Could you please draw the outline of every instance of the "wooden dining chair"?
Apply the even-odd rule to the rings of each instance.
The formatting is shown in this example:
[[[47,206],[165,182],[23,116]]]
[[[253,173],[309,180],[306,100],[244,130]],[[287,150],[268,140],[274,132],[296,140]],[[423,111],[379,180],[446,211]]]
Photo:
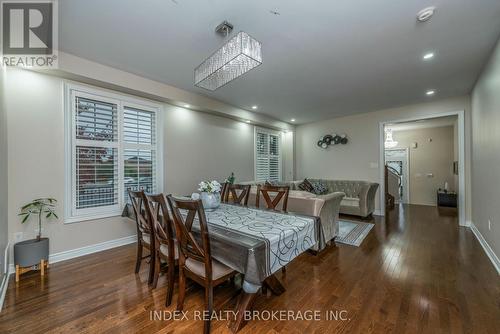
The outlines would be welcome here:
[[[227,182],[222,182],[221,185],[220,198],[221,196],[221,202],[225,203],[226,201],[226,197],[227,189],[230,184]]]
[[[201,200],[192,200],[176,198],[170,195],[166,197],[170,206],[175,224],[177,237],[179,248],[179,288],[177,304],[177,310],[182,312],[184,303],[186,284],[186,276],[201,285],[205,287],[205,309],[210,316],[204,321],[204,333],[210,333],[210,319],[213,309],[213,289],[238,273],[234,270],[211,257],[210,242],[206,218]],[[196,217],[199,224],[200,243],[193,235],[193,224]],[[180,210],[185,211],[183,215]]]
[[[274,186],[266,184],[257,186],[256,202],[256,207],[259,208],[260,204],[260,195],[262,192],[262,197],[264,198],[267,208],[271,210],[286,212],[287,210],[288,199],[290,187],[288,186]],[[283,275],[286,275],[286,267],[284,266],[281,271]],[[282,202],[281,210],[277,209],[280,202]],[[267,293],[266,288],[263,288],[263,292]],[[274,198],[271,198],[270,194],[275,195]]]
[[[286,212],[287,210],[288,199],[290,187],[288,186],[257,185],[256,203],[256,207],[259,208],[260,206],[260,194],[264,198],[267,208],[273,210]],[[277,208],[281,201],[282,203],[281,210]],[[275,195],[274,198],[271,198],[270,194]]]
[[[173,221],[170,217],[165,196],[162,194],[146,195],[147,200],[146,207],[148,215],[148,219],[152,222],[155,234],[155,257],[154,274],[152,283],[152,287],[156,288],[158,279],[160,274],[161,266],[162,262],[167,264],[167,285],[166,306],[170,306],[172,300],[175,278],[175,269],[178,259],[178,250],[177,243],[174,237],[174,225]]]
[[[248,204],[249,197],[250,193],[251,185],[231,184],[230,183],[227,187],[225,194],[225,198],[224,202],[229,203],[237,204],[247,206]]]
[[[147,200],[144,191],[136,191],[128,190],[129,197],[133,208],[136,223],[138,240],[137,243],[137,255],[136,260],[135,273],[139,273],[141,264],[143,259],[150,259],[150,265],[148,279],[148,284],[151,284],[153,281],[155,253],[155,234],[150,221],[147,216],[145,205]],[[143,257],[143,250],[148,249],[149,254]]]

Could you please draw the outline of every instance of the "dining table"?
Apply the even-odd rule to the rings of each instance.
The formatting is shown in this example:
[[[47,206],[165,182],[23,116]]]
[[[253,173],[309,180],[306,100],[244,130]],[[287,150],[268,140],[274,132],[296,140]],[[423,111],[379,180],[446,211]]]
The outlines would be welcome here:
[[[230,320],[229,327],[235,333],[246,324],[245,315],[252,310],[253,304],[260,289],[264,286],[277,295],[284,292],[285,288],[274,274],[289,263],[296,257],[321,243],[322,237],[319,217],[243,206],[231,204],[221,203],[219,207],[211,210],[205,210],[207,221],[212,257],[243,275],[242,291],[240,295],[234,312],[235,316]],[[199,226],[195,220],[192,231],[195,237],[199,239]],[[128,209],[128,212],[133,216],[132,210]]]

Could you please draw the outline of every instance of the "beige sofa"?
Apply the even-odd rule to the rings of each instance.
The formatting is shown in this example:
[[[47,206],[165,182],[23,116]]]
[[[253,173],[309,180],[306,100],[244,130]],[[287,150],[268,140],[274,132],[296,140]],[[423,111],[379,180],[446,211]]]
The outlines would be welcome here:
[[[322,239],[317,247],[312,248],[315,250],[320,250],[333,239],[338,235],[338,219],[340,204],[345,195],[343,192],[335,192],[323,195],[316,195],[305,191],[297,190],[296,186],[297,182],[289,182],[290,190],[289,194],[287,211],[290,212],[318,217],[320,218],[322,233]],[[246,184],[252,184],[248,204],[255,207],[256,199],[256,189],[257,187],[255,182],[246,182]],[[266,208],[264,200],[261,195],[260,200],[260,208]]]
[[[380,184],[366,181],[329,180],[307,179],[312,182],[321,181],[328,187],[328,193],[342,192],[346,194],[340,205],[340,213],[350,215],[365,217],[370,216],[375,211],[375,195]],[[293,183],[297,184],[303,181],[295,181]]]

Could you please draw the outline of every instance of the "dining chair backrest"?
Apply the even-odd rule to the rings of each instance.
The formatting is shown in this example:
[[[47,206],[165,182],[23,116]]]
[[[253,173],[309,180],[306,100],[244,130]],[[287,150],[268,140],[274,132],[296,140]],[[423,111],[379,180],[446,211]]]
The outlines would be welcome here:
[[[220,194],[221,202],[226,202],[226,197],[228,186],[231,185],[227,182],[222,182],[221,185],[221,189]]]
[[[146,202],[147,200],[144,191],[140,190],[141,191],[136,191],[128,190],[129,197],[132,205],[135,217],[138,233],[140,238],[144,234],[153,235],[154,231],[151,224],[151,221],[148,219],[146,209]]]
[[[212,265],[209,236],[205,212],[201,200],[182,199],[169,195],[167,199],[171,209],[176,230],[176,235],[179,248],[179,264],[183,265],[188,258],[203,263],[205,268],[206,277],[212,278]],[[195,238],[193,234],[193,225],[196,217],[199,224],[201,238],[201,246]],[[184,215],[180,211],[184,210]]]
[[[251,185],[234,184],[229,184],[227,187],[225,195],[225,201],[223,202],[237,204],[247,206],[248,204],[249,197],[250,193]]]
[[[287,206],[290,187],[288,186],[257,185],[256,203],[256,207],[260,207],[260,196],[262,193],[262,196],[268,209],[282,211],[287,211]],[[277,208],[281,200],[282,204],[281,210]],[[274,198],[271,198],[271,195],[274,195]]]
[[[152,223],[155,233],[156,238],[160,244],[168,245],[169,254],[174,254],[174,234],[173,221],[170,217],[170,214],[167,205],[166,197],[162,194],[156,194],[154,195],[146,195],[147,200],[146,207],[148,217]]]

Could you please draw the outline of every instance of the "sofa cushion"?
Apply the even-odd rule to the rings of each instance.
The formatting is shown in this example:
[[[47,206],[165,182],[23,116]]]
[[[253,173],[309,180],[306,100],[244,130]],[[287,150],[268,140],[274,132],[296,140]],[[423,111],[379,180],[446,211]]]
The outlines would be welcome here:
[[[303,182],[298,185],[298,187],[299,189],[304,191],[313,192],[314,190],[314,188],[310,181],[309,181],[306,177]]]
[[[345,196],[341,202],[341,205],[344,206],[350,206],[359,207],[360,199],[358,198],[346,197]]]
[[[315,198],[318,196],[313,193],[305,191],[299,190],[290,190],[289,194],[289,198]]]
[[[282,187],[289,187],[289,183],[285,182],[270,181],[266,180],[264,184],[267,186]]]

